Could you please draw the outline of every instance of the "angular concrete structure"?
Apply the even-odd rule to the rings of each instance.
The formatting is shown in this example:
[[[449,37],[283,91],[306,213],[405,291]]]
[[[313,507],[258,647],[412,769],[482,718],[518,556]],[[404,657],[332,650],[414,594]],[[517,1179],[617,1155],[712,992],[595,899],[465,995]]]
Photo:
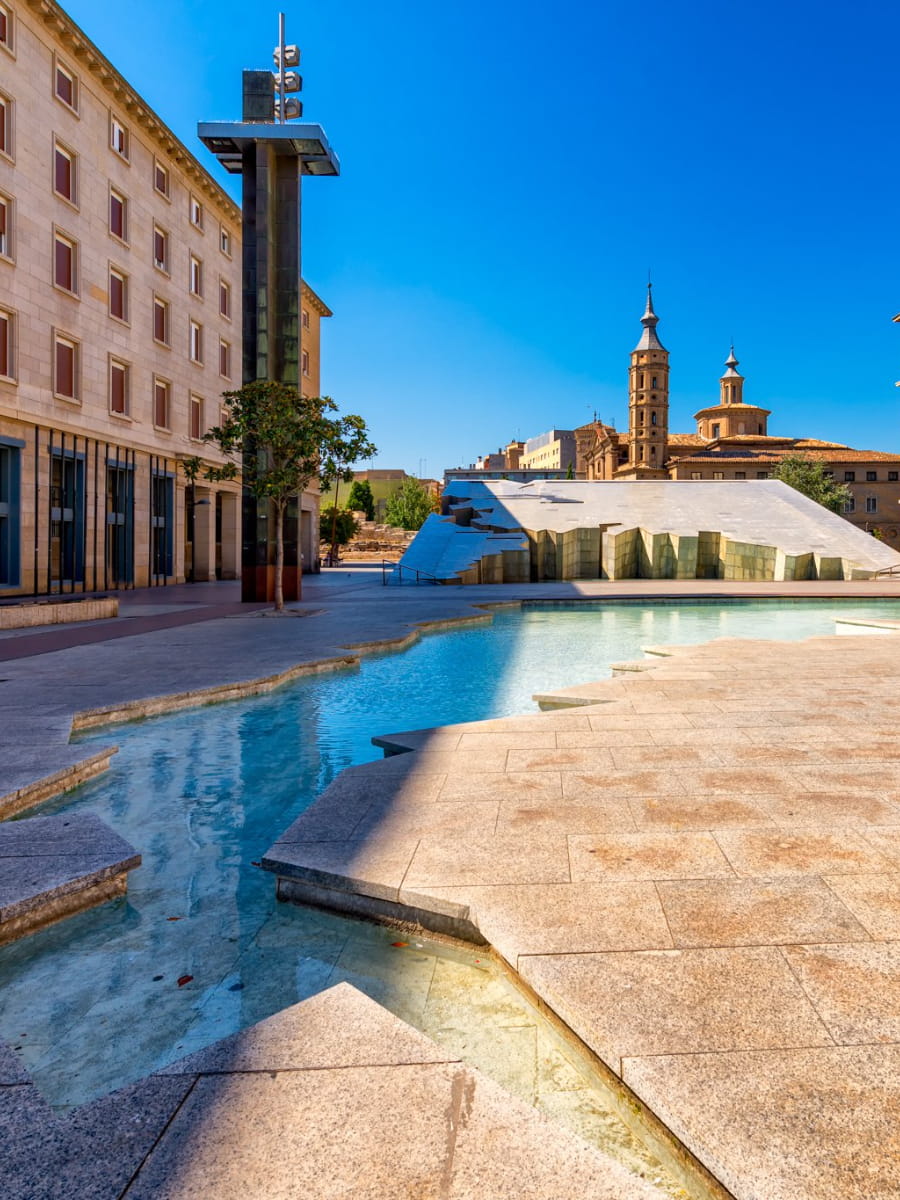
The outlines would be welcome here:
[[[624,481],[536,481],[524,484],[507,481],[460,480],[448,486],[443,499],[443,515],[429,517],[400,563],[447,583],[516,583],[552,580],[653,578],[767,581],[870,578],[878,571],[900,566],[900,554],[779,481],[732,482],[726,490],[716,482],[656,480]]]

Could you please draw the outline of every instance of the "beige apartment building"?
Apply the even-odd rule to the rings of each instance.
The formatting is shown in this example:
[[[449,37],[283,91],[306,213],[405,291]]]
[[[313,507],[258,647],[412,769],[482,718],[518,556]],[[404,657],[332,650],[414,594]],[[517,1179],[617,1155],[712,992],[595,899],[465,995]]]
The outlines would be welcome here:
[[[188,485],[181,463],[195,454],[211,464],[221,461],[201,435],[220,420],[222,393],[241,385],[241,214],[230,197],[53,0],[0,0],[0,596],[115,588],[236,577],[240,570],[240,485],[232,483]],[[319,325],[331,312],[306,284],[302,293],[302,389],[307,395],[319,395]],[[304,496],[302,528],[312,562],[317,494]]]

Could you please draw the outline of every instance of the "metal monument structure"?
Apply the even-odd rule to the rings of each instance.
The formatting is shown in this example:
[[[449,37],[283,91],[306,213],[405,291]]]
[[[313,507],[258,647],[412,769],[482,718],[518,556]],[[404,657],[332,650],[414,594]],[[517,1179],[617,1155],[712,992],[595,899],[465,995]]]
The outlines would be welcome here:
[[[303,106],[296,94],[302,90],[299,46],[285,43],[284,13],[279,15],[279,42],[273,53],[275,71],[244,70],[242,121],[199,123],[197,133],[228,173],[242,175],[242,252],[243,384],[265,379],[300,386],[301,286],[301,180],[304,175],[339,175],[339,163],[320,124],[302,122]],[[242,499],[242,601],[266,601],[274,599],[274,521],[268,502],[258,500],[245,487]],[[284,518],[284,563],[283,584],[285,601],[300,598],[299,500],[290,505]],[[255,446],[244,446],[244,458],[256,452]]]

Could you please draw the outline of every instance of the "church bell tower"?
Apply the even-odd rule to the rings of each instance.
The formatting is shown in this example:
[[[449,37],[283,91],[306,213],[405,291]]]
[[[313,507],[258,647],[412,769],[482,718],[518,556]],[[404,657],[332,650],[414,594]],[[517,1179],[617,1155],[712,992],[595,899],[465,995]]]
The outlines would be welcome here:
[[[644,328],[641,338],[632,353],[629,374],[629,460],[617,473],[617,477],[640,479],[667,478],[669,473],[664,469],[668,454],[669,361],[669,353],[659,340],[656,330],[658,319],[653,307],[652,284],[648,283],[646,311],[640,320]]]

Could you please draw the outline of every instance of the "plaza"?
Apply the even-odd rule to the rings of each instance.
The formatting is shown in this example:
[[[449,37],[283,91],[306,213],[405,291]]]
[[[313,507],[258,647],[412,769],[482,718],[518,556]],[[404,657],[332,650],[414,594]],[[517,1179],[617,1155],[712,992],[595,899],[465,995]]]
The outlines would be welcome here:
[[[793,643],[714,642],[622,666],[612,680],[581,680],[540,698],[546,712],[442,729],[396,732],[379,740],[391,757],[346,771],[271,847],[263,863],[283,897],[433,931],[478,945],[551,1022],[573,1055],[589,1062],[619,1112],[663,1165],[663,1183],[618,1174],[622,1167],[575,1141],[479,1082],[495,1128],[518,1128],[515,1191],[536,1196],[583,1194],[767,1197],[891,1196],[895,1188],[891,1114],[896,1086],[897,759],[893,742],[895,633],[886,631]],[[432,1154],[409,1176],[385,1150],[376,1110],[350,1098],[339,1073],[314,1102],[318,1114],[341,1112],[352,1129],[356,1184],[322,1166],[319,1141],[293,1126],[312,1101],[294,1073],[318,1068],[383,1072],[394,1121],[403,1124],[411,1062],[447,1064],[459,1057],[418,1045],[387,1062],[375,1049],[391,1020],[369,1001],[327,992],[304,1014],[304,1004],[224,1046],[226,1067],[197,1059],[130,1087],[143,1117],[141,1138],[122,1133],[129,1109],[122,1098],[35,1120],[38,1097],[15,1056],[6,1058],[2,1098],[9,1112],[3,1162],[23,1182],[22,1195],[52,1195],[53,1154],[66,1153],[76,1175],[63,1175],[70,1195],[230,1195],[254,1176],[260,1195],[290,1194],[286,1171],[314,1172],[317,1194],[428,1195],[447,1171],[448,1195],[504,1195],[513,1185],[483,1140],[487,1176],[468,1176],[465,1156]],[[4,795],[43,797],[47,774],[78,770],[83,751],[68,741],[72,723],[114,721],[198,703],[271,688],[301,670],[336,665],[384,645],[397,648],[424,630],[485,618],[485,603],[637,596],[635,581],[554,583],[530,588],[382,588],[379,573],[361,568],[320,576],[295,608],[305,619],[236,616],[235,584],[133,595],[114,621],[2,634]],[[725,581],[640,581],[640,596],[836,595],[833,582],[739,585]],[[331,1004],[350,1006],[361,1033],[355,1049],[310,1057],[301,1030],[315,1032]],[[839,583],[839,596],[896,596],[890,580]],[[462,1084],[443,1077],[416,1111],[433,1114]],[[113,1149],[101,1165],[89,1150],[104,1135]],[[279,1165],[255,1175],[276,1137]],[[262,1044],[251,1070],[239,1056]]]

